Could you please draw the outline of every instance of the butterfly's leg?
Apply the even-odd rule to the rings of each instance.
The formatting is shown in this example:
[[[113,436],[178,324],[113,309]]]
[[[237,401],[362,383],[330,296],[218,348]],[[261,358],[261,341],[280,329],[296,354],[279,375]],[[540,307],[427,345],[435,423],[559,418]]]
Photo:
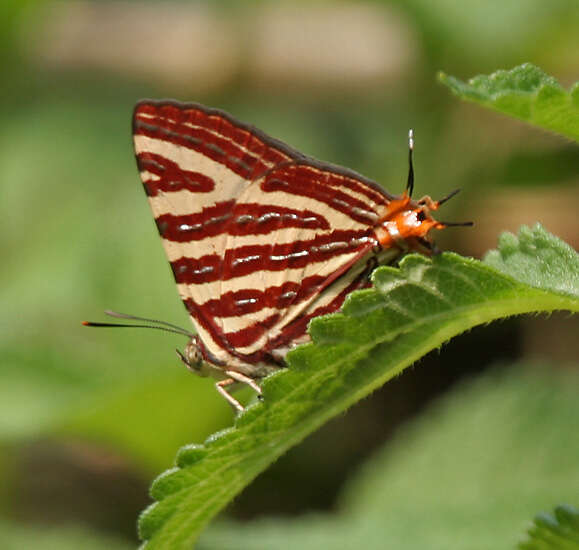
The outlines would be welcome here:
[[[228,370],[224,372],[232,379],[238,382],[243,383],[251,387],[257,394],[261,399],[262,392],[261,388],[255,381],[255,380],[245,375],[235,371]]]
[[[232,378],[227,378],[216,383],[215,385],[217,390],[237,412],[244,412],[244,407],[225,389],[226,387],[236,383],[237,381]]]

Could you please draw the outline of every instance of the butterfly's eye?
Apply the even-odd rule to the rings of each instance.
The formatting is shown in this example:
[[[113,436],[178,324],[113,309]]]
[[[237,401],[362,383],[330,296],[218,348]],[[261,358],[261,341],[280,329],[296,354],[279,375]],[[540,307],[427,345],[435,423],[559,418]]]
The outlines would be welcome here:
[[[417,219],[420,223],[421,222],[425,221],[427,217],[426,213],[422,210],[419,210],[417,214]]]
[[[203,364],[203,357],[197,341],[195,337],[190,340],[185,349],[185,353],[186,363],[188,367],[195,371],[199,371]]]

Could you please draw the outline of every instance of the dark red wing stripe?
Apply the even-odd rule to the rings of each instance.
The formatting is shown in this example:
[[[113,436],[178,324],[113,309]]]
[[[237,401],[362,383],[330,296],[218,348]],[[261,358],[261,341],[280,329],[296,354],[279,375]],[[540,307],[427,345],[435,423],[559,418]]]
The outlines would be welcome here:
[[[322,168],[324,175],[324,179],[321,184],[337,188],[341,187],[349,189],[366,197],[377,204],[383,205],[388,203],[392,197],[383,190],[369,185],[344,172],[342,168],[337,166],[335,167],[331,165],[324,166],[325,163],[319,163],[297,162],[296,166],[312,166],[318,169]],[[318,176],[317,181],[321,180]],[[365,206],[368,207],[365,201]]]
[[[235,207],[235,216],[232,220],[228,229],[229,234],[238,236],[245,235],[257,235],[266,234],[281,228],[296,228],[329,230],[330,225],[325,217],[310,210],[297,210],[274,205],[265,204],[237,203]]]
[[[227,341],[234,349],[236,348],[245,347],[253,344],[267,332],[278,322],[281,316],[279,313],[275,313],[261,321],[238,331],[227,333],[225,337]],[[243,354],[236,353],[237,356],[243,357]]]
[[[223,260],[219,255],[208,255],[197,258],[183,257],[171,263],[177,283],[192,284],[200,284],[220,279],[225,280],[261,271],[278,271],[295,268],[302,268],[311,263],[320,262],[342,254],[350,253],[367,248],[375,243],[374,234],[371,229],[356,231],[342,231],[338,230],[307,240],[296,241],[287,244],[246,246],[226,250]]]
[[[137,164],[140,171],[147,171],[162,178],[158,180],[143,180],[143,184],[148,196],[156,196],[160,191],[165,192],[174,192],[183,190],[187,190],[193,193],[206,193],[212,191],[215,186],[214,181],[209,177],[199,172],[184,170],[177,164],[162,156],[149,152],[144,152],[137,155]]]
[[[391,199],[383,194],[368,186],[363,184],[359,181],[349,177],[344,177],[337,174],[330,173],[327,184],[333,186],[341,186],[346,187],[357,193],[364,195],[377,204],[384,205],[388,203]],[[365,203],[366,208],[369,206]]]
[[[227,227],[231,217],[234,204],[234,200],[217,203],[215,206],[204,208],[200,213],[187,215],[178,216],[170,214],[164,214],[157,217],[156,222],[160,235],[165,239],[175,242],[187,242],[200,240],[227,232]]]
[[[219,256],[215,255],[206,255],[197,259],[184,257],[170,263],[177,283],[194,284],[200,284],[221,279],[221,273],[223,262]]]
[[[247,130],[236,127],[224,118],[215,115],[211,116],[199,110],[193,109],[182,110],[171,105],[166,105],[156,108],[151,105],[142,104],[136,112],[134,126],[134,135],[142,135],[168,142],[196,151],[226,166],[231,170],[245,179],[252,180],[275,164],[288,160],[287,156],[264,143]],[[141,113],[147,113],[155,117],[143,117]],[[188,123],[196,127],[184,124]]]
[[[258,312],[264,308],[276,308],[281,310],[306,300],[318,292],[327,280],[326,276],[310,276],[298,282],[288,281],[279,286],[270,286],[264,290],[252,289],[246,289],[222,294],[220,298],[213,299],[196,307],[205,315],[222,318],[242,316]]]
[[[340,211],[359,223],[371,226],[377,221],[378,215],[366,203],[339,190],[337,186],[323,185],[319,178],[319,173],[307,165],[288,165],[277,169],[270,172],[261,184],[261,189],[265,192],[285,192],[288,196],[295,195],[308,197],[325,204],[334,210]]]
[[[156,218],[157,226],[162,237],[173,242],[187,242],[199,240],[225,233],[237,236],[266,234],[282,228],[329,229],[329,224],[324,217],[310,211],[300,211],[273,205],[247,204],[236,204],[233,200],[219,203],[212,207],[205,208],[200,212],[195,214],[178,216],[169,214],[164,214]]]

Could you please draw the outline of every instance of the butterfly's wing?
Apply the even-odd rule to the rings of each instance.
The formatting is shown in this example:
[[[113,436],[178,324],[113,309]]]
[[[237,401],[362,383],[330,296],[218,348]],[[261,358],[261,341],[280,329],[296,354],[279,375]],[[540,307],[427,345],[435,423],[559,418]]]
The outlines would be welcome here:
[[[263,135],[257,130],[234,120],[224,112],[199,105],[165,101],[143,100],[136,105],[133,115],[133,138],[138,168],[163,244],[177,283],[179,293],[208,352],[216,362],[227,363],[231,358],[212,311],[200,307],[218,296],[227,231],[228,220],[235,202],[245,189],[261,175],[282,163],[295,160],[300,154]]]
[[[367,285],[369,267],[378,244],[374,230],[381,212],[390,198],[373,183],[352,172],[311,159],[304,159],[297,162],[283,164],[269,171],[246,188],[236,201],[230,220],[220,293],[216,299],[220,302],[219,319],[224,336],[238,355],[248,361],[266,360],[267,355],[280,355],[305,334],[307,323],[311,317],[337,310],[350,290]]]
[[[303,336],[307,322],[313,315],[338,309],[348,291],[366,284],[367,260],[376,244],[372,229],[381,209],[391,198],[375,184],[352,172],[313,160],[255,129],[237,121],[223,112],[198,105],[164,101],[143,101],[136,105],[133,121],[134,144],[140,174],[182,298],[211,361],[230,366],[267,361],[273,352],[285,349],[295,340]]]

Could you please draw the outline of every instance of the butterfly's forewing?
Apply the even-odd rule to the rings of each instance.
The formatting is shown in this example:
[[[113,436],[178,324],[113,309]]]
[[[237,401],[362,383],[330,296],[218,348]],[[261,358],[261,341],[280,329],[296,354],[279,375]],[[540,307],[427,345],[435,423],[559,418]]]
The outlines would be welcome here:
[[[181,297],[192,315],[193,321],[204,343],[217,360],[225,362],[231,357],[220,336],[212,311],[205,312],[200,306],[218,296],[229,216],[237,198],[256,177],[282,162],[290,161],[290,156],[279,149],[265,144],[250,129],[231,122],[222,113],[192,104],[186,106],[173,102],[142,101],[136,105],[133,118],[133,135],[138,167],[167,255],[172,267]]]
[[[310,159],[253,128],[238,122],[225,113],[193,104],[144,101],[136,106],[134,116],[134,140],[139,170],[182,298],[207,351],[213,361],[229,365],[265,362],[303,337],[308,320],[315,315],[337,310],[350,290],[367,285],[367,275],[376,242],[373,228],[390,197],[373,183],[349,171]]]

